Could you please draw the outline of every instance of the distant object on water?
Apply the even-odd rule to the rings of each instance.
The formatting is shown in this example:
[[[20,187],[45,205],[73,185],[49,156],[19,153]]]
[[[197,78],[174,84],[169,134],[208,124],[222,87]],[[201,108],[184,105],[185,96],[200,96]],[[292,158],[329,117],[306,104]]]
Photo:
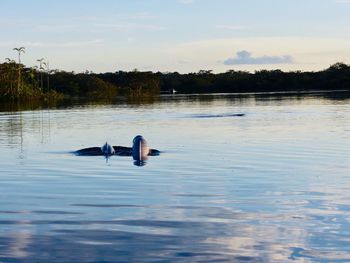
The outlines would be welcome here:
[[[246,115],[243,113],[237,113],[235,114],[195,114],[190,116],[193,118],[216,118],[233,117],[242,117]]]
[[[174,89],[168,89],[170,90],[166,90],[159,92],[162,94],[176,94],[178,91]]]

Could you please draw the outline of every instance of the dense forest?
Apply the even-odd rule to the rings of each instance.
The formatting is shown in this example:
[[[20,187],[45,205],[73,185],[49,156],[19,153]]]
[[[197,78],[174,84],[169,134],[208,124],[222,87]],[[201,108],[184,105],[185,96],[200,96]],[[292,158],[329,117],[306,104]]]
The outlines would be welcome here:
[[[56,70],[49,70],[45,63],[39,59],[40,67],[27,67],[20,63],[20,55],[18,63],[10,59],[0,64],[0,100],[44,100],[68,98],[87,98],[94,99],[113,98],[120,96],[136,97],[140,96],[144,97],[173,92],[184,93],[235,93],[258,92],[306,91],[315,90],[350,90],[350,66],[342,63],[337,63],[324,70],[316,72],[285,72],[278,70],[264,70],[253,72],[230,70],[224,73],[215,74],[208,70],[201,70],[196,73],[180,74],[176,72],[172,73],[165,73],[141,72],[136,70],[129,72],[120,71],[105,73],[98,73],[89,72],[79,73]]]

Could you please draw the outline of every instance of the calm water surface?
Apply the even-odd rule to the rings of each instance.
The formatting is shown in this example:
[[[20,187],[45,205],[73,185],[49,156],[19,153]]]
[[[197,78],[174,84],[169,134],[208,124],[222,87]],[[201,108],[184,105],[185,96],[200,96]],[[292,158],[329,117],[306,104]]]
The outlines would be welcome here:
[[[245,96],[229,95],[180,96],[164,97],[154,104],[140,105],[120,103],[115,105],[77,105],[60,109],[9,112],[0,112],[0,262],[202,262],[350,262],[350,99],[330,99],[318,94],[300,96],[254,95]],[[84,147],[101,146],[106,140],[114,145],[130,146],[133,137],[141,133],[152,147],[162,151],[161,156],[150,158],[144,167],[135,166],[130,157],[111,157],[108,162],[102,157],[77,157],[71,152]]]

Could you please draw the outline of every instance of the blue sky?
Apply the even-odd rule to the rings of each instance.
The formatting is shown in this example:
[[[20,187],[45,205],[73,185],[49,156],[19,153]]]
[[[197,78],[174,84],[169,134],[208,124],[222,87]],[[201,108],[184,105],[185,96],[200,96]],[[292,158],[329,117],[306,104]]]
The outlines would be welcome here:
[[[263,69],[304,70],[316,70],[323,69],[336,62],[350,63],[350,0],[122,0],[102,0],[96,1],[70,0],[49,1],[39,0],[24,1],[16,0],[1,0],[0,7],[0,61],[16,57],[13,47],[26,46],[26,52],[22,57],[22,62],[30,66],[35,65],[38,58],[44,58],[50,62],[51,68],[79,71],[89,70],[100,72],[137,69],[142,70],[162,71],[195,72],[202,69],[223,72],[230,69],[251,71]]]

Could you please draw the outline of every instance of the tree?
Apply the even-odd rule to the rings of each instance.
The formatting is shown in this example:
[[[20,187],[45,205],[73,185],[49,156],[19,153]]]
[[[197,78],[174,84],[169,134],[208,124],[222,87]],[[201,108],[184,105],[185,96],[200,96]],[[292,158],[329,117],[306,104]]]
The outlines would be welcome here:
[[[18,52],[18,62],[20,65],[21,61],[20,59],[21,53],[25,53],[25,47],[20,47],[18,48],[14,48],[12,49]]]
[[[44,68],[43,69],[44,58],[40,58],[42,59],[37,59],[37,62],[39,62],[39,66],[40,78],[40,88],[42,92],[43,90],[43,80],[42,71]]]
[[[18,52],[18,74],[17,91],[17,95],[15,96],[19,96],[21,85],[21,53],[25,53],[25,47],[21,47],[17,48],[14,48],[12,49]]]
[[[9,58],[6,58],[6,62],[5,64],[4,71],[5,81],[4,86],[7,87],[4,92],[5,95],[9,95],[12,98],[16,97],[17,93],[16,95],[14,88],[16,80],[16,76],[15,78],[16,72],[16,62],[13,60]]]
[[[47,80],[47,91],[50,91],[50,82],[49,77],[50,73],[49,62],[47,61],[48,62],[43,62],[44,67],[46,68]]]

